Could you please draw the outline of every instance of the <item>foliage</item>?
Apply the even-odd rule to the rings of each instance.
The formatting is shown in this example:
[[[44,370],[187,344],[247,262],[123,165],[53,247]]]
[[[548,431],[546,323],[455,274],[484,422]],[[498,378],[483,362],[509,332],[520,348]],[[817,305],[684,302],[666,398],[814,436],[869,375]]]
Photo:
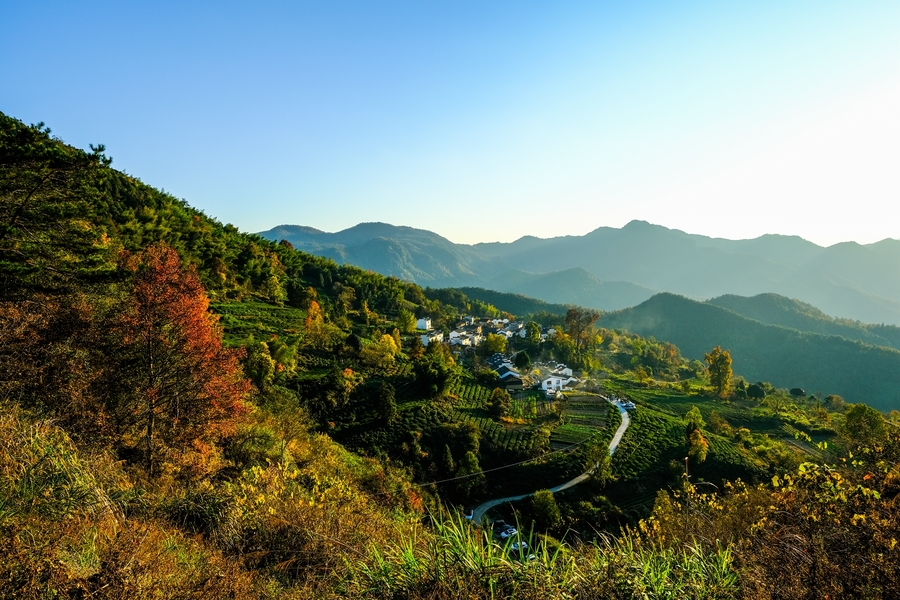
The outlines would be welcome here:
[[[104,146],[92,146],[89,153],[65,145],[50,137],[50,129],[41,124],[27,126],[0,113],[0,234],[0,278],[3,296],[8,296],[25,283],[45,285],[103,266],[105,246],[109,241],[84,217],[92,212],[92,205],[97,199],[97,186],[111,161],[103,154]]]
[[[535,391],[493,393],[460,367],[447,346],[400,337],[412,314],[430,315],[440,324],[452,323],[461,310],[487,314],[500,311],[458,293],[427,293],[414,285],[309,256],[222,225],[177,200],[108,167],[97,150],[91,166],[56,175],[25,204],[46,234],[47,250],[19,244],[23,255],[9,262],[0,315],[0,529],[8,546],[0,563],[0,590],[9,597],[452,598],[456,597],[587,598],[730,598],[748,590],[760,598],[782,589],[793,595],[885,597],[896,585],[897,442],[894,427],[853,406],[832,416],[839,402],[792,397],[771,411],[750,403],[683,394],[667,380],[672,374],[702,378],[702,364],[689,365],[665,343],[604,329],[598,337],[591,314],[570,322],[555,340],[513,339],[538,360],[564,357],[597,373],[600,363],[615,373],[643,368],[649,377],[637,386],[632,371],[591,382],[637,402],[631,425],[614,458],[606,450],[620,412],[599,396],[582,393],[552,403]],[[572,530],[565,541],[528,533],[504,544],[445,512],[439,500],[464,503],[564,481],[595,465],[594,482],[556,494],[544,490],[529,504],[540,525]],[[724,493],[703,497],[680,477],[686,442],[693,457],[690,481],[779,477],[769,486],[723,486]],[[812,446],[830,431],[832,417],[847,438],[834,445],[854,452],[836,465],[793,468],[804,457],[835,462],[835,450]],[[26,133],[41,160],[80,156],[37,127]],[[32,181],[43,166],[10,166],[3,162],[3,181]],[[660,489],[683,488],[675,497],[659,494],[654,519],[634,528]],[[487,413],[493,403],[506,408],[501,423]],[[792,559],[802,561],[796,574],[777,571]],[[256,389],[240,373],[241,346],[248,349],[244,370]],[[512,550],[513,542],[527,539],[529,553]],[[833,576],[839,568],[853,571],[844,581]],[[4,135],[20,126],[3,118]],[[85,223],[69,219],[76,205]],[[207,293],[218,299],[211,315]]]
[[[492,415],[499,418],[509,414],[511,399],[509,393],[504,389],[499,387],[494,389],[488,402],[489,407]]]
[[[235,420],[249,410],[243,400],[249,389],[238,362],[239,352],[223,348],[215,317],[208,312],[208,298],[195,273],[183,270],[176,252],[163,243],[150,247],[128,265],[136,271],[133,285],[112,323],[112,330],[118,363],[114,373],[117,396],[109,407],[124,442],[140,439],[147,472],[154,473],[158,448],[179,448],[191,443],[197,444],[228,434],[234,430]]]
[[[715,348],[704,356],[706,362],[708,367],[710,382],[718,396],[724,398],[729,394],[732,375],[732,360],[729,350],[722,350],[720,346],[716,346]]]

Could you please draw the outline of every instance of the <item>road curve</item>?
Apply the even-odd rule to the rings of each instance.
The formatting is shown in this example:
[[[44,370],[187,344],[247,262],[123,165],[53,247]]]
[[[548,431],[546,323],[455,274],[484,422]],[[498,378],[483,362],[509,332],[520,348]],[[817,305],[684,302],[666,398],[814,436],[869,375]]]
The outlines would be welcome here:
[[[475,523],[481,523],[484,516],[487,511],[494,507],[507,502],[517,501],[534,495],[536,491],[520,495],[501,498],[487,501],[474,509],[471,520]],[[614,454],[625,432],[630,424],[630,416],[620,401],[613,402],[619,410],[621,418],[621,423],[614,435],[609,445],[610,455]],[[589,478],[597,466],[580,475],[566,482],[554,487],[548,489],[555,493],[570,488],[583,482]]]

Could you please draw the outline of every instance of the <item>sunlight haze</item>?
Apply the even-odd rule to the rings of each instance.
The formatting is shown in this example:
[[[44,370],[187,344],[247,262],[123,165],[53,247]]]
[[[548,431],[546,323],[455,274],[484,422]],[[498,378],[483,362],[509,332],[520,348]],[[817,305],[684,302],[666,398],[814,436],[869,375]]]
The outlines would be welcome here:
[[[164,189],[221,220],[251,232],[293,223],[335,232],[369,220],[429,229],[459,243],[583,234],[602,226],[619,227],[635,219],[715,237],[750,238],[767,233],[798,235],[824,246],[851,239],[863,243],[900,237],[900,3],[886,1],[818,2],[454,3],[450,5],[394,2],[264,3],[3,3],[0,14],[5,25],[0,47],[0,110],[29,123],[43,121],[64,141],[81,147],[103,142],[116,167]]]

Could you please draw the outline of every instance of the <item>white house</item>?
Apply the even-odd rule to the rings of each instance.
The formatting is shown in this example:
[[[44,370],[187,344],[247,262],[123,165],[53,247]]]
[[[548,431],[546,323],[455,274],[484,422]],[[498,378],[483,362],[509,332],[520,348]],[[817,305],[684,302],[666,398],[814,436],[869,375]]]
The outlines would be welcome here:
[[[568,378],[559,377],[555,376],[551,376],[546,378],[542,381],[542,389],[546,391],[551,390],[557,391],[562,390]]]
[[[560,391],[567,387],[572,387],[580,381],[576,378],[570,377],[549,376],[542,381],[542,388],[545,392],[551,390]]]
[[[556,375],[567,377],[573,377],[573,370],[563,365],[558,366],[553,372]]]
[[[432,327],[432,320],[428,317],[424,317],[417,320],[417,328],[423,330],[430,330]]]
[[[443,332],[433,331],[429,331],[420,336],[423,344],[425,346],[432,342],[436,342],[439,343],[443,341]]]

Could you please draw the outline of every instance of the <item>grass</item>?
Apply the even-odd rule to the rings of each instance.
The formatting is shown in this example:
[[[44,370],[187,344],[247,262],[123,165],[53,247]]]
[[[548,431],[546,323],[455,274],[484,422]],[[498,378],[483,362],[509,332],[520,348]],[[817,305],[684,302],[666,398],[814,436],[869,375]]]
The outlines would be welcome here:
[[[532,532],[500,543],[494,541],[486,532],[455,518],[441,518],[434,521],[434,537],[408,540],[385,547],[372,547],[367,557],[354,565],[349,594],[369,598],[433,598],[439,600],[454,598],[501,598],[547,599],[578,598],[654,599],[671,598],[698,599],[725,599],[738,597],[738,578],[733,565],[735,556],[728,546],[717,546],[710,553],[693,544],[680,548],[657,549],[646,547],[628,535],[618,541],[606,537],[576,548],[546,540]],[[523,560],[510,550],[514,540],[528,542],[531,560]]]

